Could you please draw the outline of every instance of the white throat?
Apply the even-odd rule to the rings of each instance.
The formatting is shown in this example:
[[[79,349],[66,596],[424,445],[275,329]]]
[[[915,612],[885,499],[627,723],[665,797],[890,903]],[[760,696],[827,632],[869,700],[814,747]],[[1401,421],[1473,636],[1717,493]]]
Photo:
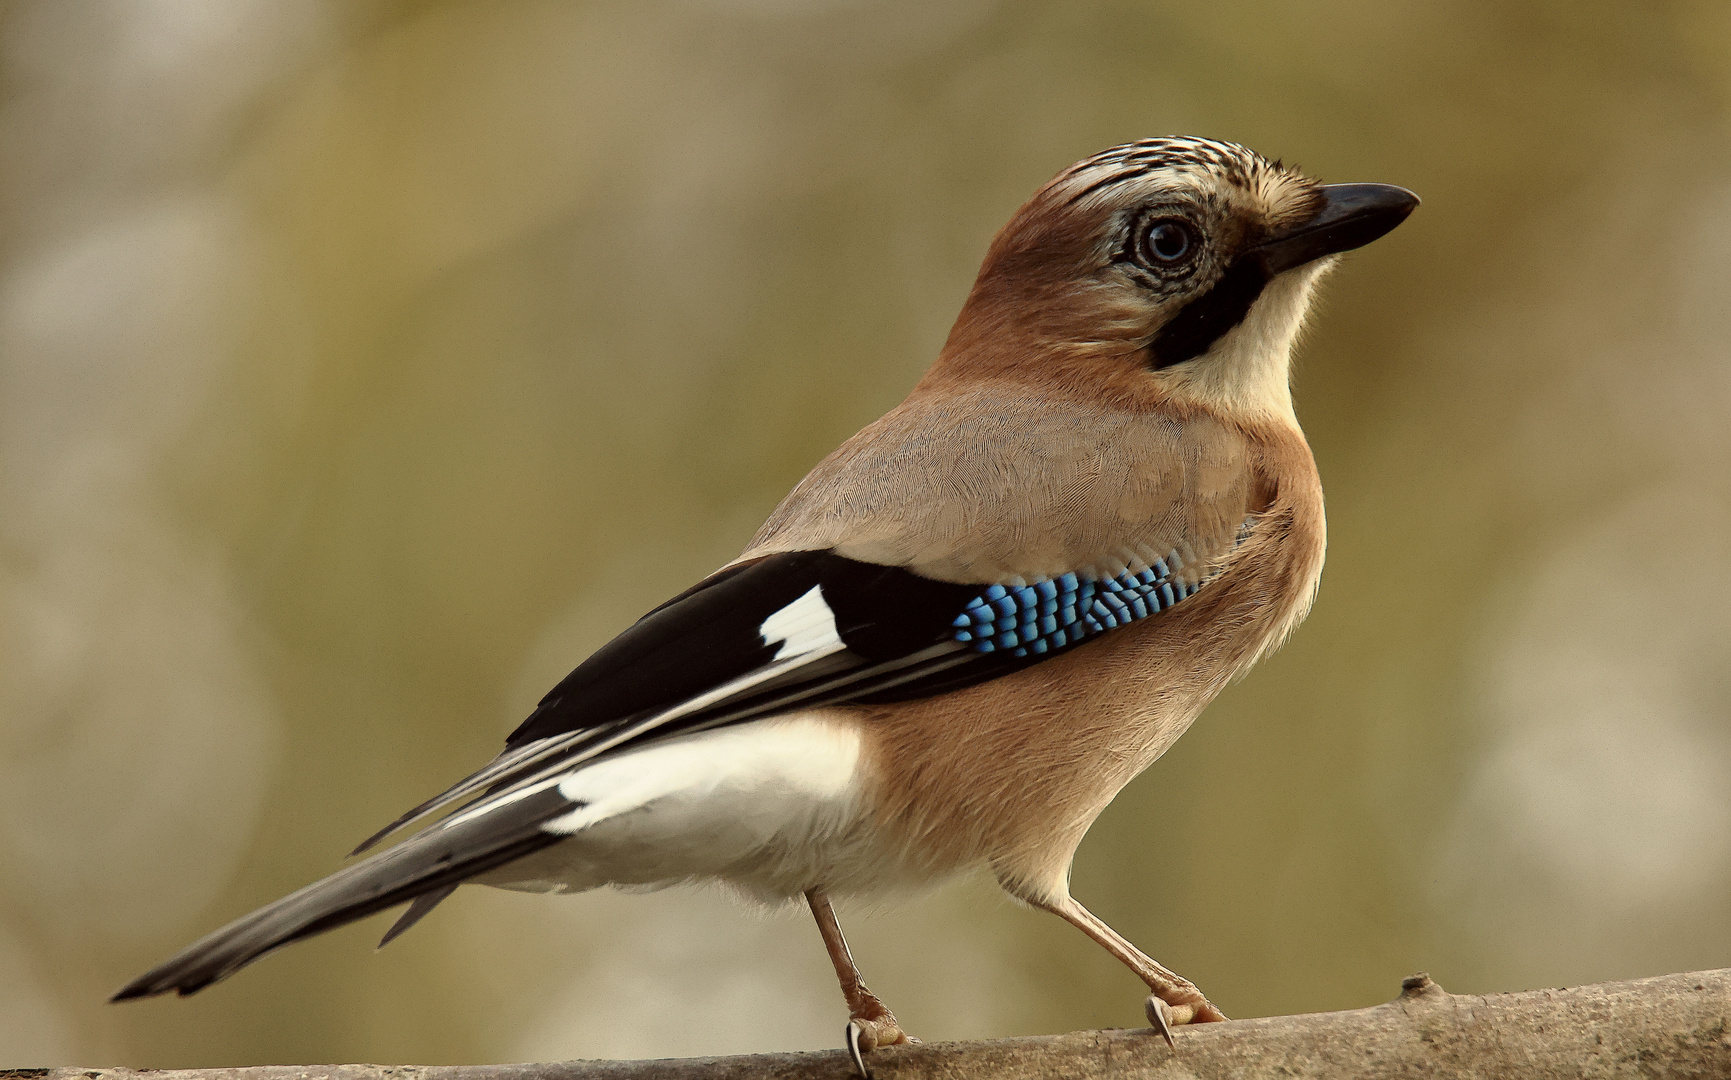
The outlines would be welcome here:
[[[1309,306],[1315,285],[1335,261],[1331,256],[1281,274],[1268,283],[1241,323],[1220,337],[1202,357],[1164,372],[1175,398],[1196,400],[1237,418],[1260,421],[1279,420],[1298,427],[1290,390],[1291,354]]]

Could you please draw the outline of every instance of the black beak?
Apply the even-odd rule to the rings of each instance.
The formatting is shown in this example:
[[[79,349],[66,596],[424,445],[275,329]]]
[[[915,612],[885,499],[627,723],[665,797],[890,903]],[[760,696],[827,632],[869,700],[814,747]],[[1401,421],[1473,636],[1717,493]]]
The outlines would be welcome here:
[[[1322,211],[1311,220],[1249,250],[1245,254],[1260,262],[1268,277],[1326,256],[1359,248],[1385,235],[1401,223],[1421,202],[1414,193],[1398,186],[1379,184],[1338,184],[1321,187],[1325,200]]]

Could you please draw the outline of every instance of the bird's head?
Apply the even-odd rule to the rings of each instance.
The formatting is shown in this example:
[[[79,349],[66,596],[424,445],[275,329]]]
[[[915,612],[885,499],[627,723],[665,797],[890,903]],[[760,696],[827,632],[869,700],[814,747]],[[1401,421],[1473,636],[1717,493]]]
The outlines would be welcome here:
[[[1288,381],[1291,348],[1303,320],[1312,287],[1334,255],[1364,245],[1390,231],[1419,203],[1405,188],[1373,184],[1324,185],[1236,144],[1195,138],[1159,138],[1117,146],[1064,170],[1023,206],[995,237],[969,299],[928,382],[938,384],[1000,378],[1068,388],[1132,407],[1195,406],[1251,421],[1293,416]]]

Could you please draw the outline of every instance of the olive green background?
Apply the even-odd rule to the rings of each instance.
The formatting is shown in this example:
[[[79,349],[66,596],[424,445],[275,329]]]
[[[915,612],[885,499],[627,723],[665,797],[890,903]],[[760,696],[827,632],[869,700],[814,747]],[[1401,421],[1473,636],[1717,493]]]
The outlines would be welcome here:
[[[1164,132],[1233,138],[1331,181],[1399,182],[1426,200],[1408,223],[1337,270],[1302,348],[1295,392],[1329,494],[1330,562],[1311,620],[1108,810],[1079,852],[1076,895],[1236,1016],[1345,1008],[1387,1000],[1420,967],[1454,992],[1525,988],[1731,965],[1731,10],[1718,1],[1482,0],[1173,3],[1004,0],[638,0],[385,3],[305,0],[17,0],[0,4],[0,1065],[432,1062],[713,1053],[838,1045],[844,1009],[809,919],[756,914],[712,891],[536,898],[471,888],[377,956],[381,919],[294,947],[193,998],[106,1006],[112,988],[197,935],[325,872],[373,828],[488,758],[546,687],[635,616],[730,557],[785,490],[834,445],[899,400],[938,349],[993,230],[1053,172],[1107,145]],[[1081,934],[972,880],[846,919],[864,972],[917,1035],[945,1039],[1141,1023],[1139,985]]]

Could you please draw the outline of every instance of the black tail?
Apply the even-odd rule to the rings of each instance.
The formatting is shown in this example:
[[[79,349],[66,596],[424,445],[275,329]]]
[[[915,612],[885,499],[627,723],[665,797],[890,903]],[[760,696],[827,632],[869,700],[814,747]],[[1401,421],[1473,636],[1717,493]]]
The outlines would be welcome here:
[[[198,941],[120,989],[111,999],[115,1002],[176,991],[185,996],[223,978],[274,949],[422,897],[429,899],[411,912],[417,919],[461,882],[565,838],[540,829],[541,822],[573,808],[553,786],[470,819],[458,815],[360,863],[350,866],[237,920]],[[407,928],[406,922],[386,939]]]

